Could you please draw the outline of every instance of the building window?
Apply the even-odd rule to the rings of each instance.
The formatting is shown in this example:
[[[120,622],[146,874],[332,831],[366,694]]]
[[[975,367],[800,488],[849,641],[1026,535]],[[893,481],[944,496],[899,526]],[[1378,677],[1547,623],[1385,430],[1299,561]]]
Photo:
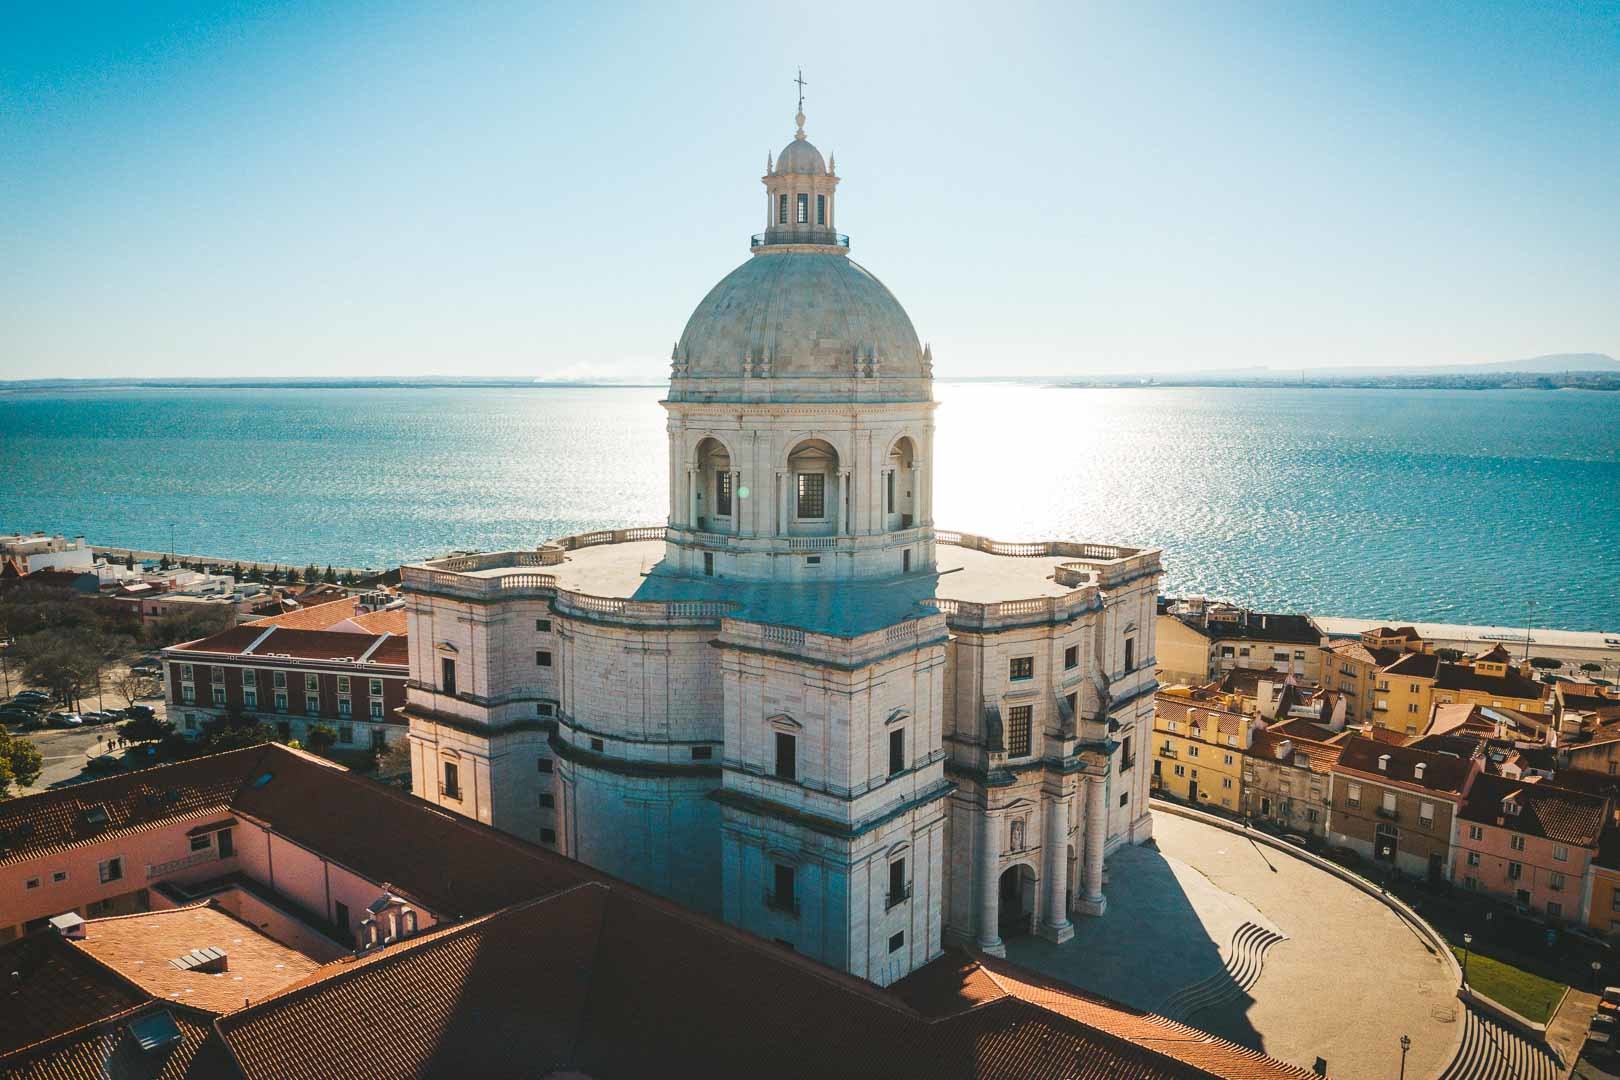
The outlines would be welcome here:
[[[319,713],[320,709],[319,697],[315,695],[306,695],[304,711],[306,715],[314,715]]]
[[[244,687],[252,687],[256,686],[256,681],[255,672],[250,669],[243,669],[241,672],[241,682]]]
[[[194,669],[192,665],[182,665],[181,672],[182,681],[190,682],[194,680]]]
[[[380,698],[383,694],[383,681],[380,679],[371,679],[369,682],[369,695]]]
[[[69,875],[67,871],[57,871],[52,873],[52,883],[61,883],[65,882],[69,879]]]
[[[535,621],[535,628],[536,632],[547,633],[551,632],[552,628],[552,622],[550,619],[538,618]]]
[[[341,675],[337,677],[337,689],[339,693],[349,693],[351,688],[351,681],[349,676]]]
[[[1473,851],[1467,852],[1466,864],[1471,867],[1476,867],[1480,865],[1481,856],[1479,852]]]
[[[25,890],[31,890],[39,888],[41,884],[41,879],[37,877],[31,878],[25,880]],[[103,878],[104,882],[107,879]]]
[[[339,726],[338,737],[339,744],[353,744],[354,740],[354,729],[352,724],[344,724]]]
[[[1549,901],[1546,906],[1546,911],[1549,916],[1554,917],[1561,917],[1562,909],[1560,902]]]
[[[1510,848],[1515,851],[1521,851],[1525,850],[1525,838],[1519,834],[1515,834],[1510,837]]]
[[[256,690],[250,689],[243,689],[243,703],[245,708],[249,709],[253,709],[257,708],[257,699]]]
[[[600,753],[604,752],[605,748],[604,740],[601,738],[593,738],[590,739],[590,748],[593,752]]]
[[[1293,656],[1296,661],[1303,661],[1307,658],[1304,650],[1295,650]]]
[[[552,702],[538,702],[536,706],[537,715],[543,717],[551,717],[555,715],[556,711],[556,705]]]
[[[1360,808],[1361,788],[1359,784],[1353,783],[1347,784],[1346,799],[1346,805],[1350,808]]]
[[[785,732],[775,732],[775,775],[779,778],[796,781],[796,736]]]
[[[459,800],[461,796],[461,790],[459,784],[459,766],[453,762],[446,761],[443,765],[443,779],[441,787],[441,795],[447,798]]]
[[[1133,736],[1127,734],[1122,741],[1120,770],[1125,771],[1133,767],[1134,759]]]
[[[889,885],[887,897],[886,908],[891,908],[910,898],[911,890],[905,874],[906,866],[904,858],[889,863]]]
[[[1559,892],[1563,891],[1565,884],[1565,874],[1558,872],[1551,872],[1549,876],[1548,885],[1550,891]]]
[[[310,674],[305,676],[305,685],[306,691],[314,691],[318,690],[318,676]]]
[[[550,828],[542,828],[540,831],[540,839],[543,844],[556,844],[556,833],[554,829]]]
[[[703,552],[703,564],[705,576],[714,576],[714,555],[710,552]]]
[[[894,513],[895,474],[893,470],[884,472],[885,488],[885,513]]]
[[[1078,646],[1072,645],[1065,648],[1063,661],[1065,670],[1072,670],[1078,666]]]
[[[713,753],[713,746],[696,746],[691,749],[691,756],[693,760],[711,760]]]
[[[546,792],[539,795],[539,806],[543,809],[555,809],[555,796]]]
[[[195,690],[193,686],[188,684],[181,687],[182,693],[182,701],[187,704],[195,704]]]
[[[1174,776],[1179,777],[1185,777],[1185,766],[1178,764],[1173,767]]]
[[[226,691],[224,686],[214,686],[212,689],[212,702],[216,705],[226,705]]]
[[[1123,807],[1127,805],[1129,800],[1129,791],[1123,791],[1120,795],[1118,803],[1119,807]]]
[[[1422,828],[1431,828],[1434,823],[1435,808],[1434,803],[1424,802],[1420,803],[1419,818],[1419,823]]]
[[[1235,760],[1233,754],[1223,754],[1223,764],[1227,766],[1232,766]]]
[[[891,935],[888,941],[888,951],[892,954],[902,949],[904,945],[904,932],[902,931]]]
[[[766,906],[779,911],[797,913],[797,904],[795,898],[795,867],[775,862],[773,866],[773,887],[766,897]]]
[[[194,852],[211,849],[212,845],[212,837],[208,835],[195,836],[190,838],[190,850]]]
[[[778,224],[788,224],[788,195],[784,193],[779,195],[778,200],[778,213],[777,218]]]
[[[1007,742],[1009,755],[1013,757],[1022,757],[1031,753],[1032,739],[1032,706],[1021,705],[1008,708],[1008,721]]]
[[[552,667],[552,653],[548,650],[536,650],[535,657],[537,666],[542,667]]]
[[[553,759],[541,757],[537,761],[537,772],[543,774],[552,774],[554,771],[554,764]]]
[[[1134,638],[1130,637],[1126,637],[1124,641],[1124,671],[1131,672],[1135,670]]]
[[[1567,861],[1569,852],[1567,846],[1555,846],[1553,850],[1553,858],[1557,861]]]
[[[369,703],[369,714],[372,719],[377,720],[383,719],[384,715],[384,705],[382,701],[373,699]]]
[[[809,197],[807,193],[798,193],[796,199],[796,224],[809,224]]]
[[[352,700],[348,698],[340,698],[338,702],[338,713],[340,717],[346,718],[352,715]]]
[[[1187,748],[1189,758],[1195,758],[1199,757],[1199,747],[1196,745],[1189,745]]]
[[[816,196],[816,225],[821,226],[826,225],[826,197],[823,193]]]
[[[282,671],[275,671],[272,677],[273,683],[273,687],[278,689],[287,687],[286,672]]]
[[[122,862],[121,857],[114,857],[99,863],[98,868],[100,883],[108,883],[121,880],[123,876],[122,871]]]
[[[274,708],[277,713],[286,713],[288,710],[288,701],[286,692],[279,692],[274,695]]]
[[[818,519],[825,517],[825,475],[821,473],[798,473],[797,478],[797,517],[801,519]]]
[[[1015,681],[1032,679],[1034,674],[1034,662],[1032,657],[1016,657],[1011,659],[1009,663],[1009,679]]]
[[[1470,825],[1468,834],[1471,841],[1481,841],[1483,838],[1483,831],[1482,827],[1475,825]]]
[[[732,512],[733,493],[732,489],[733,475],[731,471],[726,470],[716,473],[716,514],[720,516],[730,516]]]
[[[457,696],[456,677],[456,663],[454,659],[449,657],[442,657],[441,662],[441,691],[448,696]]]
[[[1520,880],[1522,875],[1522,864],[1518,862],[1508,862],[1508,879],[1515,881]]]
[[[905,734],[903,728],[898,728],[890,732],[889,743],[889,772],[891,776],[904,771],[906,767],[905,756]]]
[[[1227,777],[1222,780],[1223,785],[1223,789],[1231,789],[1233,786],[1233,782],[1231,778]]]

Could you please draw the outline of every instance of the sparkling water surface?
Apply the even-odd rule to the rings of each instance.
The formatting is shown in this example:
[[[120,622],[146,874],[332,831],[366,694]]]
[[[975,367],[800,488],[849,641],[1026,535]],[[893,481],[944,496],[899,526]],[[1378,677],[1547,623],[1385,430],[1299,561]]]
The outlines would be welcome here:
[[[1051,389],[1012,384],[940,383],[935,474],[936,521],[942,526],[1006,539],[1067,538],[1156,546],[1164,550],[1166,593],[1220,596],[1278,609],[1443,622],[1522,624],[1531,600],[1537,625],[1620,630],[1620,395],[1573,391],[1440,391],[1170,388],[1114,390]],[[555,534],[662,521],[667,510],[665,420],[657,389],[285,389],[110,390],[0,395],[0,531],[35,530],[87,535],[95,543],[168,549],[213,556],[384,567],[458,548],[524,548]]]

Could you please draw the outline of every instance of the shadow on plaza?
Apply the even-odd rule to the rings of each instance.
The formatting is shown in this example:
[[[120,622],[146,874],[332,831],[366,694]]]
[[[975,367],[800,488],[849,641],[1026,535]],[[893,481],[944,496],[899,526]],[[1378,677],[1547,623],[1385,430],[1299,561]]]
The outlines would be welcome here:
[[[1171,1018],[1258,1051],[1265,1051],[1265,1040],[1247,1019],[1254,1000],[1240,985],[1220,953],[1244,919],[1247,904],[1221,891],[1191,868],[1185,868],[1186,884],[1156,847],[1125,845],[1108,859],[1108,910],[1102,917],[1074,916],[1075,938],[1058,945],[1029,934],[1006,940],[1008,960],[1068,983],[1148,1012],[1171,1014]]]

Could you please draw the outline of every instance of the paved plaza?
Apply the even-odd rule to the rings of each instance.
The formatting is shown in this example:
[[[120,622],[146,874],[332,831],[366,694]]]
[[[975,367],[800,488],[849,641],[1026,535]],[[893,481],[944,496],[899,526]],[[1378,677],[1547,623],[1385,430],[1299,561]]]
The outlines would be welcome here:
[[[1076,918],[1076,938],[1059,946],[1031,936],[1008,941],[1008,958],[1137,1007],[1177,1016],[1200,1028],[1308,1068],[1322,1058],[1330,1075],[1350,1080],[1393,1077],[1401,1070],[1400,1036],[1412,1038],[1405,1074],[1415,1078],[1435,1076],[1454,1054],[1463,1014],[1448,966],[1410,927],[1378,900],[1305,860],[1213,826],[1156,810],[1153,825],[1158,848],[1121,848],[1108,861],[1109,914],[1100,919]]]

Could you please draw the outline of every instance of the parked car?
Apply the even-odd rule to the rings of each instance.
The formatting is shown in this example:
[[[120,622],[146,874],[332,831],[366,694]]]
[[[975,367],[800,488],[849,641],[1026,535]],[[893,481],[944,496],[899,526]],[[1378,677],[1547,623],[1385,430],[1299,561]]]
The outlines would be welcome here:
[[[41,706],[49,702],[49,696],[39,691],[22,691],[12,698],[11,704],[17,704],[35,706]]]
[[[45,718],[42,716],[36,716],[24,721],[19,726],[21,731],[33,731],[41,729],[47,726]]]
[[[1598,1013],[1613,1016],[1620,1015],[1620,987],[1610,986],[1604,989],[1598,1004]]]
[[[55,728],[69,728],[83,726],[84,720],[79,714],[71,713],[53,712],[47,718],[48,725]]]
[[[110,754],[102,754],[91,758],[85,764],[85,770],[98,773],[106,773],[122,771],[123,767],[122,759]]]
[[[111,711],[88,711],[81,715],[85,723],[98,725],[116,721],[122,718]]]
[[[150,719],[155,716],[155,712],[151,707],[142,705],[133,705],[124,710],[127,719]]]

